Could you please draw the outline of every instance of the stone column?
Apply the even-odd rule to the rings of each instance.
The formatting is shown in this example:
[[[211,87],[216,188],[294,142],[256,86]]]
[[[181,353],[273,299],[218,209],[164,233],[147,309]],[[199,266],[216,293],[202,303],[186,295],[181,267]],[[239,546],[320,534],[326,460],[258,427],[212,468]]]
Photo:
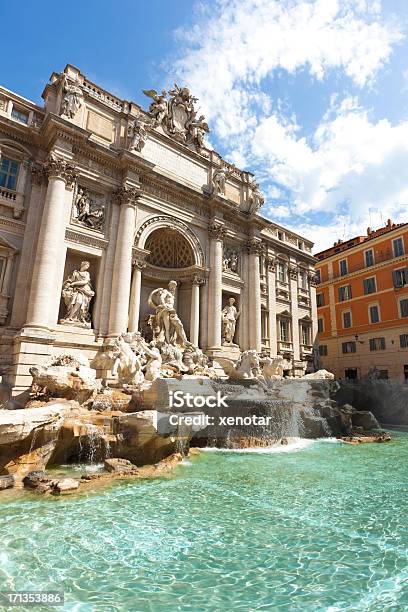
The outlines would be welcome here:
[[[300,348],[299,325],[298,298],[298,270],[295,265],[291,265],[288,270],[289,274],[290,282],[291,310],[292,320],[292,336],[293,356],[294,362],[300,361]]]
[[[113,271],[108,332],[109,336],[117,336],[127,331],[128,326],[130,290],[132,270],[132,252],[136,218],[136,207],[137,201],[140,196],[140,188],[124,186],[115,191],[114,198],[120,208],[120,213],[117,233],[116,248]]]
[[[246,244],[249,255],[248,260],[248,279],[249,319],[249,341],[250,349],[254,349],[259,353],[261,350],[262,337],[261,330],[261,299],[260,276],[259,259],[262,248],[262,241],[256,238],[251,238]]]
[[[222,268],[223,240],[225,233],[225,229],[223,224],[217,221],[214,221],[209,224],[208,230],[210,238],[210,250],[209,265],[210,269],[209,282],[208,309],[208,349],[212,350],[221,348],[221,321],[222,299]]]
[[[204,279],[201,278],[195,275],[192,283],[191,298],[190,321],[190,341],[194,346],[198,346],[199,342],[199,334],[200,312],[200,285],[204,284]]]
[[[54,157],[44,165],[44,170],[48,177],[48,185],[36,251],[27,316],[27,326],[45,328],[55,325],[57,321],[50,321],[51,306],[55,299],[55,291],[60,292],[60,287],[56,285],[56,271],[63,264],[62,257],[65,257],[65,251],[62,247],[65,242],[66,217],[65,202],[65,189],[72,186],[76,178],[76,171],[73,165],[61,159]]]
[[[276,261],[274,257],[268,257],[267,262],[268,301],[269,319],[270,352],[271,356],[276,356],[278,351],[277,340],[276,310]]]
[[[137,256],[133,262],[133,274],[132,279],[130,300],[129,315],[129,327],[128,325],[129,332],[138,332],[140,309],[141,285],[142,271],[147,265],[143,257]]]

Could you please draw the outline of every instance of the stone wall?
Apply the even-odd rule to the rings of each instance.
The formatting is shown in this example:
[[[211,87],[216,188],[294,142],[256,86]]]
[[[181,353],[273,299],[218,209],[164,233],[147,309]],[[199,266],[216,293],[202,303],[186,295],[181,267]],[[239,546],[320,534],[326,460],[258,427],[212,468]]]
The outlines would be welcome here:
[[[340,387],[336,395],[336,399],[340,404],[349,403],[359,410],[369,410],[374,414],[380,423],[384,425],[403,426],[408,426],[408,385],[397,381],[385,380],[368,380],[356,382],[339,381]]]

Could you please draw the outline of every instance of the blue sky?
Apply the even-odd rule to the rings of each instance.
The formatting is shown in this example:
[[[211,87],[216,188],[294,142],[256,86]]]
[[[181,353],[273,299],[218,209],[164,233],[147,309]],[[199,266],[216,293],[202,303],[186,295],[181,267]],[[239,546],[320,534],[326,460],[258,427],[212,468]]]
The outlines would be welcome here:
[[[42,89],[52,71],[61,71],[67,62],[76,65],[91,80],[124,98],[149,105],[141,89],[167,87],[175,81],[189,86],[207,117],[211,130],[209,143],[232,162],[255,173],[267,198],[263,214],[313,239],[317,249],[329,246],[334,240],[365,232],[367,225],[380,226],[390,217],[397,221],[408,221],[408,2],[404,0],[191,0],[141,2],[126,0],[119,3],[108,0],[72,1],[68,4],[45,1],[41,3],[3,3],[0,12],[2,27],[0,46],[3,58],[0,82],[8,88],[40,103]]]

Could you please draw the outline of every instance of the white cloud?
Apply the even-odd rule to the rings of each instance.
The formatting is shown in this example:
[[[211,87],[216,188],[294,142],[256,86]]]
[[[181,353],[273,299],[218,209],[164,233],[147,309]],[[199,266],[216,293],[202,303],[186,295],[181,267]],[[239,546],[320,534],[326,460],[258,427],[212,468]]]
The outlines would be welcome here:
[[[229,151],[227,158],[240,166],[255,171],[269,201],[263,213],[288,224],[296,218],[296,230],[317,241],[318,250],[328,246],[339,237],[340,228],[346,228],[347,236],[360,233],[370,220],[369,208],[375,206],[382,210],[384,217],[402,218],[408,202],[408,121],[393,125],[388,120],[372,121],[367,110],[360,107],[357,98],[333,93],[330,105],[314,132],[305,137],[287,101],[276,100],[273,107],[264,80],[277,72],[291,74],[306,70],[312,79],[322,80],[332,72],[346,75],[355,89],[370,85],[389,59],[394,45],[403,38],[400,26],[383,18],[380,1],[375,0],[215,0],[207,5],[200,4],[201,14],[192,28],[178,31],[177,36],[182,52],[177,61],[172,63],[171,71],[197,95],[210,124],[214,145],[220,144]]]
[[[252,146],[254,162],[268,168],[271,179],[286,186],[292,191],[293,209],[302,214],[318,211],[336,214],[347,204],[351,222],[362,223],[367,220],[370,207],[377,207],[387,215],[397,215],[406,213],[408,206],[408,120],[393,125],[386,119],[371,123],[367,110],[357,107],[355,100],[346,99],[337,108],[326,114],[309,143],[302,137],[297,137],[297,126],[285,124],[277,115],[272,115],[261,122],[256,131]]]
[[[171,64],[171,71],[190,86],[199,99],[219,138],[225,139],[248,130],[257,125],[257,114],[267,112],[271,101],[259,87],[263,79],[279,69],[293,74],[301,69],[307,69],[314,78],[321,79],[331,70],[342,70],[358,87],[367,84],[388,60],[394,44],[403,38],[400,29],[393,23],[388,23],[381,19],[379,2],[372,0],[255,0],[214,0],[207,5],[199,5],[201,13],[196,25],[177,31],[177,40],[182,50],[180,57]]]

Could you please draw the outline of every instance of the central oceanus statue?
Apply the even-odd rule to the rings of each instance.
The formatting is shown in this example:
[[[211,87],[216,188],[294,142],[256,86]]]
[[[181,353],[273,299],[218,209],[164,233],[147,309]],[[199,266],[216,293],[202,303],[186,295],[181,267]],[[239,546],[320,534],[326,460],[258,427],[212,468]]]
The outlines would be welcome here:
[[[177,345],[184,348],[188,343],[185,331],[182,323],[175,309],[175,293],[177,285],[177,281],[170,281],[168,285],[168,289],[163,288],[159,288],[152,291],[149,296],[148,301],[149,306],[155,310],[155,314],[149,316],[148,323],[152,330],[154,342],[165,343],[172,345]]]

